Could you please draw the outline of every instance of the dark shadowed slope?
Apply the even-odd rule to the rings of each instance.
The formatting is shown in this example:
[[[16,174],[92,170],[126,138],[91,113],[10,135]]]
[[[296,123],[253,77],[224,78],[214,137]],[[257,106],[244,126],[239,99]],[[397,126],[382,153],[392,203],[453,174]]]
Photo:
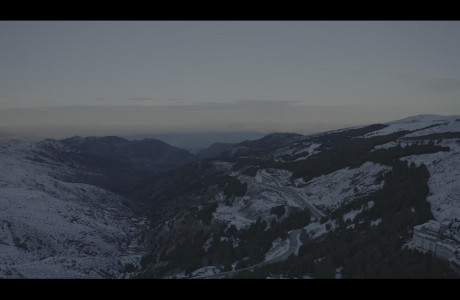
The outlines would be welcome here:
[[[122,192],[130,189],[140,181],[151,176],[159,174],[197,160],[197,158],[186,150],[182,150],[155,139],[148,139],[132,141],[117,137],[109,136],[105,137],[74,137],[62,140],[62,143],[73,151],[66,153],[67,158],[83,164],[92,169],[105,175],[87,179],[92,183],[102,186],[116,192]]]
[[[205,149],[196,153],[196,156],[200,158],[201,159],[211,158],[215,158],[220,156],[227,150],[233,146],[234,146],[234,144],[228,143],[221,143],[217,142]]]

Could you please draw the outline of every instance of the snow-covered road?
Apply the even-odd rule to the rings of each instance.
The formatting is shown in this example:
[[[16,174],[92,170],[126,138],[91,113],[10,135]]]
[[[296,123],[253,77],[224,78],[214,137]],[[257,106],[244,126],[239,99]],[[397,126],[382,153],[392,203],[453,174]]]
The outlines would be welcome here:
[[[313,216],[319,219],[326,215],[322,212],[306,199],[300,195],[297,191],[288,187],[282,186],[279,183],[277,179],[271,176],[265,174],[261,174],[262,178],[267,181],[273,184],[271,184],[260,182],[251,182],[263,186],[263,187],[279,191],[283,193],[288,196],[305,209],[307,209],[311,212]]]

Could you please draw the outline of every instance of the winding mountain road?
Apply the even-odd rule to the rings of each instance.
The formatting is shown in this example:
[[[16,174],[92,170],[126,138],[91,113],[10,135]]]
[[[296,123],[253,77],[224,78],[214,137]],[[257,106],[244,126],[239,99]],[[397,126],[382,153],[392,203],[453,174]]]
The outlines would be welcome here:
[[[297,191],[291,188],[280,185],[277,179],[271,176],[262,173],[261,176],[265,181],[272,183],[272,184],[261,182],[255,183],[258,184],[269,189],[275,190],[283,193],[288,195],[298,204],[305,209],[307,209],[311,212],[313,216],[319,219],[326,215],[322,212],[306,199],[300,195]]]
[[[229,276],[233,276],[242,271],[250,271],[257,268],[276,262],[285,260],[292,254],[297,255],[300,245],[301,247],[300,240],[300,234],[303,229],[297,229],[288,232],[288,236],[289,248],[283,253],[277,256],[270,259],[254,265],[244,268],[236,270],[218,273],[211,275],[204,275],[200,276],[192,277],[192,279],[210,279],[225,278]]]
[[[288,232],[288,236],[289,248],[284,252],[275,257],[257,264],[241,269],[209,275],[205,275],[193,277],[193,279],[208,279],[223,278],[234,275],[245,270],[249,271],[262,266],[276,262],[285,260],[292,254],[297,255],[300,245],[301,247],[300,236],[302,229],[297,229]],[[313,216],[319,219],[325,215],[311,203],[303,197],[295,190],[281,185],[277,179],[264,173],[259,174],[265,182],[255,181],[247,178],[245,179],[246,183],[258,185],[268,189],[274,190],[283,193],[287,195],[299,205],[305,209],[307,209],[311,212]]]

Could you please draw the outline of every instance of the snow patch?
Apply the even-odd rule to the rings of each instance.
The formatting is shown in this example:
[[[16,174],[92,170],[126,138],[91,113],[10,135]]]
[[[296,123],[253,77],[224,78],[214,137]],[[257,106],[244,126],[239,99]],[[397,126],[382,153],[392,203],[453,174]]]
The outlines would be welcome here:
[[[381,220],[383,219],[379,218],[375,220],[372,220],[371,222],[371,226],[377,226],[383,221]]]
[[[375,202],[371,200],[371,202],[370,200],[367,204],[367,209],[370,209],[374,207]]]
[[[196,270],[191,273],[192,277],[203,276],[207,276],[216,274],[221,272],[221,267],[213,266],[206,266]]]
[[[338,224],[336,221],[328,220],[328,221],[322,224],[318,222],[311,223],[304,227],[304,228],[311,239],[315,239],[322,236],[327,233],[331,231],[334,231],[337,227],[338,229]]]
[[[290,246],[289,239],[283,240],[279,238],[272,242],[272,247],[266,252],[264,261],[268,261],[280,256],[281,255],[287,252]]]
[[[238,230],[249,227],[253,222],[254,224],[259,217],[264,220],[269,224],[272,217],[271,208],[282,205],[285,206],[301,207],[295,201],[280,192],[258,187],[257,184],[253,184],[249,183],[248,192],[246,196],[234,198],[231,206],[227,206],[224,202],[220,202],[216,210],[213,215],[215,219],[226,222],[230,225],[234,225]]]
[[[358,214],[362,212],[362,208],[358,210],[353,210],[344,214],[342,217],[343,217],[343,221],[351,220],[350,221],[352,222]]]
[[[288,146],[278,149],[274,154],[274,160],[278,162],[297,161],[306,159],[310,157],[315,154],[321,152],[317,150],[322,144],[307,142],[298,142]],[[296,156],[305,153],[305,155],[298,157],[293,160],[291,157]]]
[[[417,145],[415,144],[426,145],[430,143],[430,141],[428,140],[421,141],[409,140],[395,140],[397,141],[393,141],[383,144],[374,146],[373,150],[371,150],[371,152],[375,150],[384,150],[395,147],[399,146],[402,148],[404,148],[408,146]]]
[[[211,246],[214,239],[213,236],[210,236],[205,242],[203,245],[203,248],[206,253]]]

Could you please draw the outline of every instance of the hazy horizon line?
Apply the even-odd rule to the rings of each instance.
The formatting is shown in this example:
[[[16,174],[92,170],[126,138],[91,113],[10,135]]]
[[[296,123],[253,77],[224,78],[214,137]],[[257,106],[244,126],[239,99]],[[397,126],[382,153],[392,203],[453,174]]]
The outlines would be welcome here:
[[[58,133],[42,134],[37,133],[33,134],[27,133],[31,126],[0,126],[0,141],[6,141],[17,140],[29,142],[37,142],[49,139],[60,140],[77,136],[82,137],[96,137],[115,136],[130,139],[145,136],[150,136],[154,138],[160,136],[179,136],[186,137],[212,135],[245,135],[254,134],[262,136],[274,133],[295,133],[305,135],[310,135],[317,134],[344,129],[371,125],[376,124],[383,124],[395,122],[413,117],[420,116],[460,117],[460,114],[446,114],[424,113],[422,114],[408,115],[402,118],[381,122],[323,122],[301,123],[298,128],[291,130],[272,130],[268,128],[265,130],[258,130],[254,128],[236,128],[233,130],[228,127],[215,128],[211,130],[196,129],[190,128],[188,131],[184,130],[164,129],[161,131],[142,129],[133,129],[126,131],[129,126],[119,126],[117,130],[109,126],[84,125],[60,125],[44,124],[33,126],[37,130],[51,130],[58,127],[65,132]],[[69,129],[75,130],[75,133],[64,133]],[[308,124],[311,128],[305,128]]]

